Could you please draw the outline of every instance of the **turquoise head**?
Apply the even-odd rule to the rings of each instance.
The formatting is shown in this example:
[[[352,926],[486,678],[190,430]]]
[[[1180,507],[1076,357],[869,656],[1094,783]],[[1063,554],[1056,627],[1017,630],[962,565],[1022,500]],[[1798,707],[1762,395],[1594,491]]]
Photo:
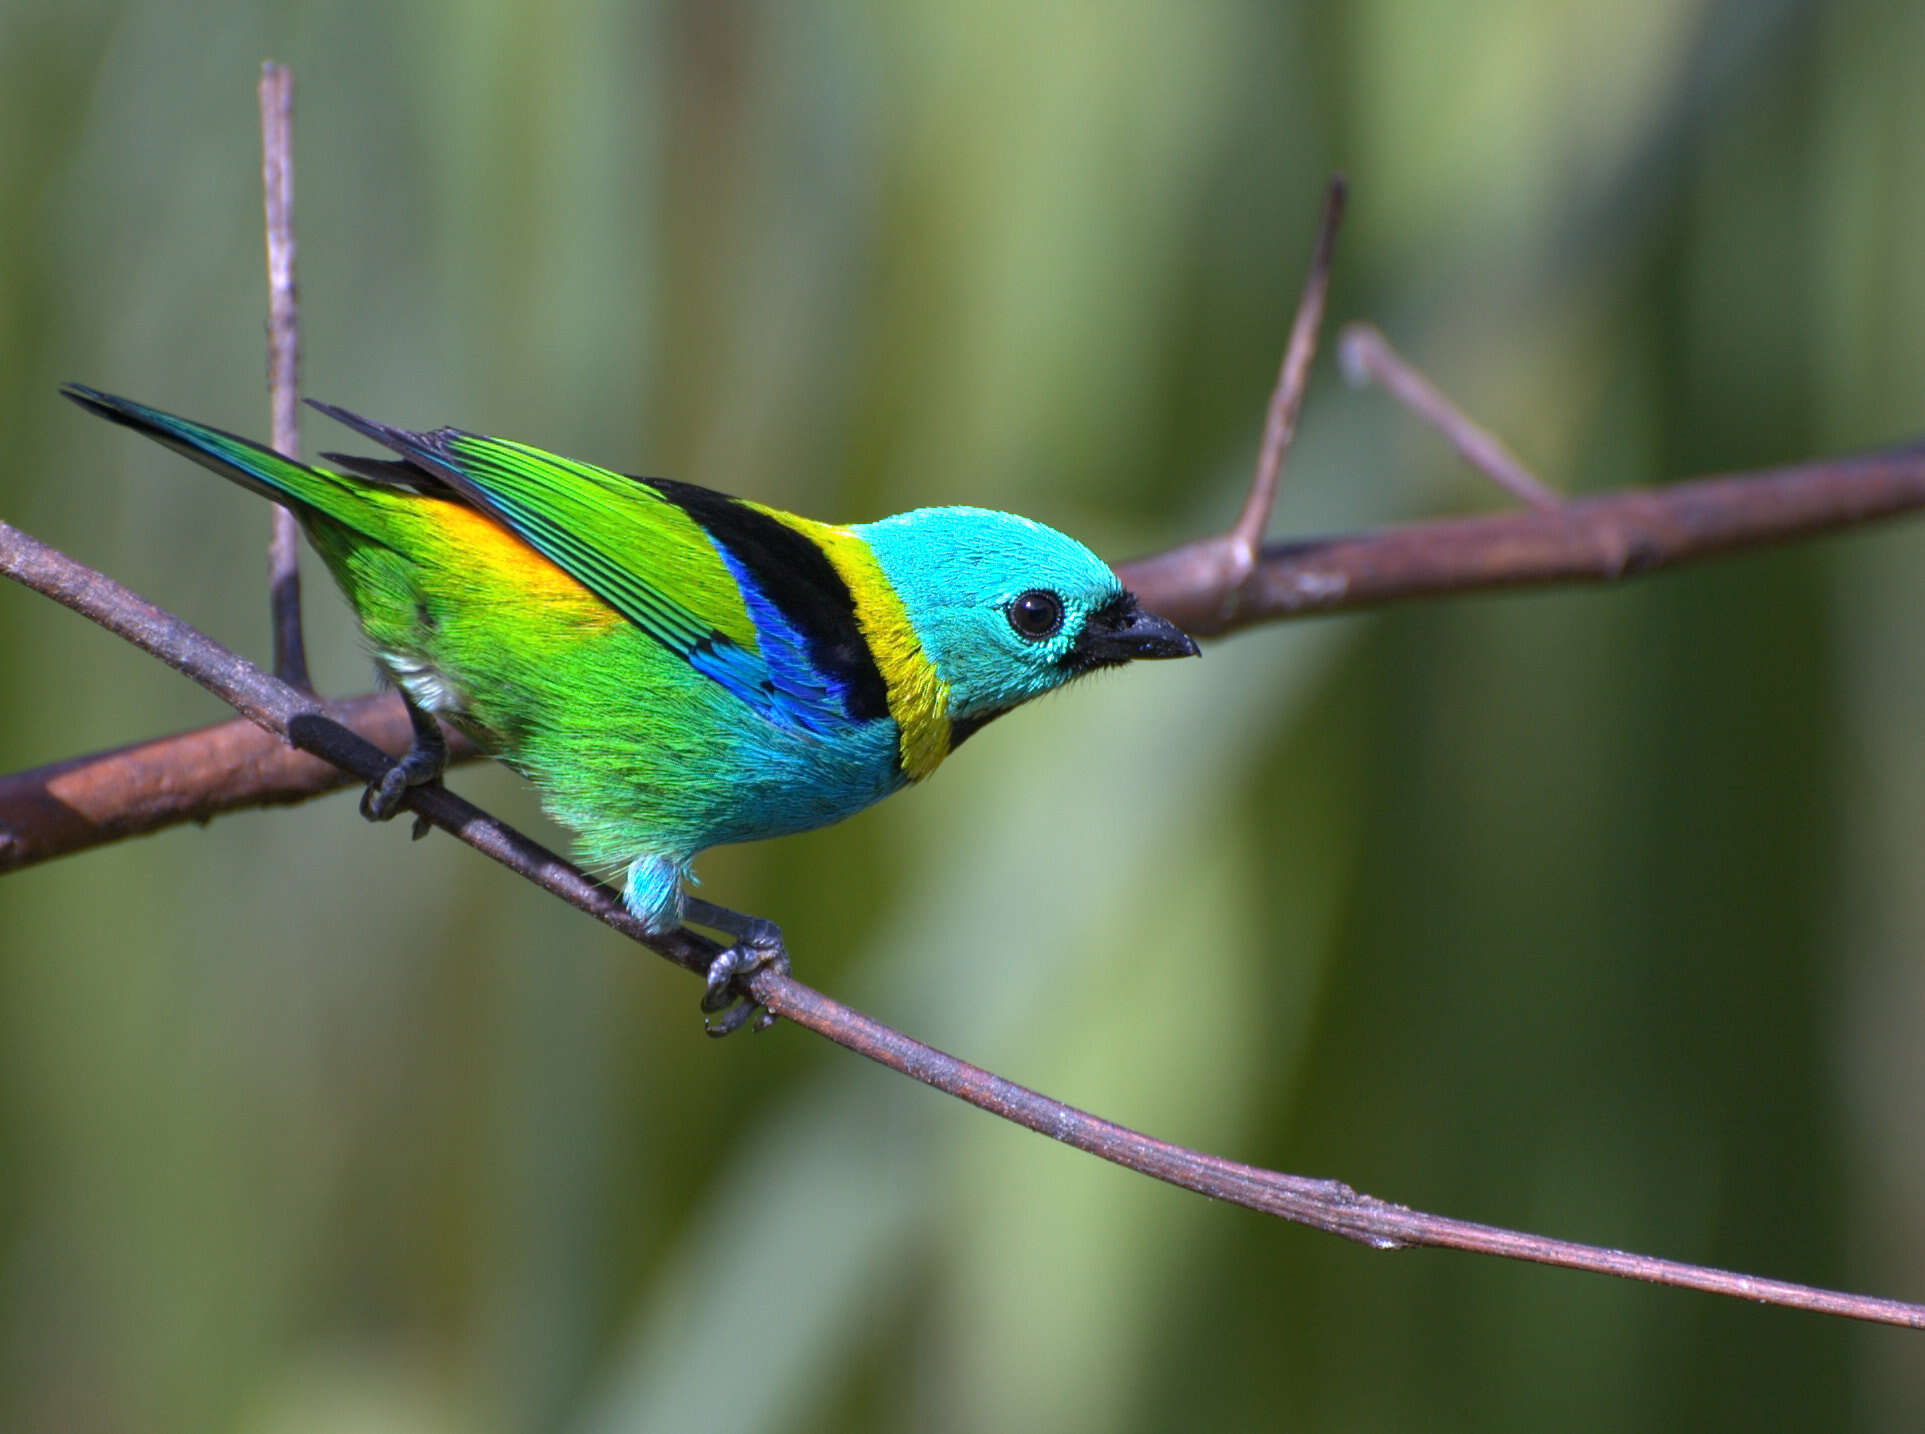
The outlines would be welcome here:
[[[967,507],[919,509],[856,527],[902,602],[929,661],[950,690],[949,716],[967,733],[987,720],[1092,670],[1141,659],[1197,655],[1195,643],[1172,624],[1145,611],[1108,566],[1084,545],[1045,525],[1007,513]]]

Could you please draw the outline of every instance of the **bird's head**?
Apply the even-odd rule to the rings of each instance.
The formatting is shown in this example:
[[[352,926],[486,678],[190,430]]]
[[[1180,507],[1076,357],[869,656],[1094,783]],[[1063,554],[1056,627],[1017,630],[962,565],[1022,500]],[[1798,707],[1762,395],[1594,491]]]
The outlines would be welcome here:
[[[950,691],[950,717],[975,725],[1090,671],[1135,660],[1198,655],[1195,643],[1174,625],[1144,610],[1107,565],[1082,544],[1047,526],[1014,515],[975,508],[947,507],[911,511],[857,528],[901,599],[928,659]]]

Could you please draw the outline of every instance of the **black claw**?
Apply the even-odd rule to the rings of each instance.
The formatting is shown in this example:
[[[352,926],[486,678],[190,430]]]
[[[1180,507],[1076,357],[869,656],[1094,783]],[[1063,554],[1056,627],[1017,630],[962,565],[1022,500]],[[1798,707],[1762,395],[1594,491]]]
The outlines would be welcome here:
[[[380,782],[368,785],[360,804],[361,815],[370,822],[386,822],[395,816],[409,787],[407,764],[405,759],[386,773]]]
[[[360,812],[370,822],[387,822],[398,813],[410,788],[438,782],[446,764],[446,744],[434,717],[406,702],[414,738],[409,750],[377,783],[370,784],[361,798]],[[412,838],[418,840],[425,835],[430,825],[425,818],[417,817]]]
[[[732,985],[737,976],[743,973],[746,965],[744,947],[732,945],[716,956],[709,965],[706,975],[706,988],[701,1001],[701,1009],[706,1013],[721,1012],[737,998]]]
[[[766,967],[785,973],[791,968],[778,926],[764,919],[745,915],[690,897],[686,905],[686,919],[692,923],[728,933],[735,941],[713,958],[706,972],[706,988],[700,1005],[703,1011],[718,1018],[704,1021],[709,1035],[717,1037],[726,1036],[752,1021],[757,1032],[773,1024],[777,1018],[747,994],[745,979]]]
[[[704,1020],[705,1033],[712,1038],[720,1039],[732,1034],[746,1024],[759,1012],[764,1016],[771,1015],[749,999],[743,999],[736,1002],[719,1015]],[[755,1027],[759,1030],[763,1027],[759,1024]]]

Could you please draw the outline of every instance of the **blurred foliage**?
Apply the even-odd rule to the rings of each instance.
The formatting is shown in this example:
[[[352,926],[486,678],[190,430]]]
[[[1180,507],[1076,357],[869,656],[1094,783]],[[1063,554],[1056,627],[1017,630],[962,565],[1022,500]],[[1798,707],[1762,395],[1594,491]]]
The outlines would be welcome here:
[[[0,12],[0,512],[251,653],[267,651],[261,506],[57,401],[56,381],[79,378],[240,430],[265,431],[254,67],[273,55],[298,76],[298,204],[307,391],[404,424],[457,423],[838,518],[953,500],[1019,508],[1124,557],[1207,531],[1234,513],[1328,170],[1353,180],[1333,312],[1373,318],[1557,485],[1592,490],[1906,440],[1925,414],[1925,10],[1807,3],[909,5],[276,4],[12,0]],[[1925,1354],[1917,1336],[1461,1256],[1377,1255],[1144,1182],[960,1108],[792,1031],[710,1045],[691,982],[444,840],[363,829],[346,797],[123,845],[0,881],[0,1428],[183,1431],[1920,1428]],[[1819,1283],[1925,1299],[1925,792],[1921,534],[1906,525],[1606,590],[1459,601],[1269,630],[1079,689],[987,731],[929,787],[833,831],[708,858],[707,891],[783,922],[807,979],[1005,1074],[1165,1136],[1463,1216]],[[25,766],[223,716],[199,690],[35,596],[0,591],[0,766]],[[1380,395],[1342,391],[1323,368],[1277,529],[1323,531],[1498,502]],[[328,691],[364,689],[366,661],[315,567],[309,640]],[[461,790],[547,833],[508,773],[466,769]]]

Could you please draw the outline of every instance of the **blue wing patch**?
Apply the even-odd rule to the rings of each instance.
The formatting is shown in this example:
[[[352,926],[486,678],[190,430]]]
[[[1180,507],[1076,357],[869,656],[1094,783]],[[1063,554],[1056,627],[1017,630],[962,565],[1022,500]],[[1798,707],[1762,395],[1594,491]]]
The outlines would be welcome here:
[[[841,698],[813,664],[806,637],[766,594],[749,569],[727,545],[716,540],[715,547],[736,582],[756,630],[766,674],[763,696],[789,724],[816,735],[826,735],[845,719]],[[706,672],[703,663],[691,657],[691,664]]]

